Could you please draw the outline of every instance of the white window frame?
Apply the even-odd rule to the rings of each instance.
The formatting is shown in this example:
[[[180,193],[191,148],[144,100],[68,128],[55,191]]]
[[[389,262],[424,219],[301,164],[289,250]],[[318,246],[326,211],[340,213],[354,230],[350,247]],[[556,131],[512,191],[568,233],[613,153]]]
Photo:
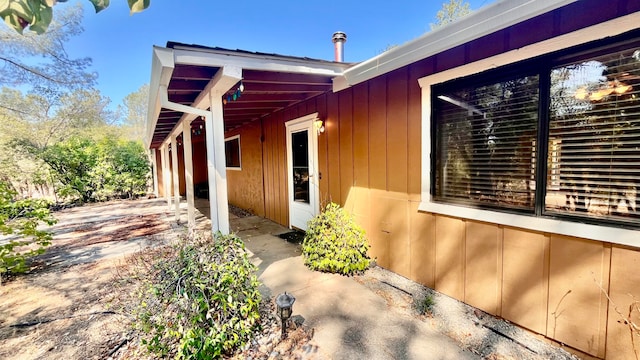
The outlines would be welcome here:
[[[634,13],[570,33],[517,49],[421,78],[418,81],[422,91],[422,161],[421,202],[418,210],[439,214],[543,232],[625,245],[640,246],[640,231],[609,226],[586,224],[575,221],[570,221],[501,212],[442,203],[432,202],[431,190],[431,148],[432,144],[431,133],[431,87],[447,81],[483,72],[492,69],[568,48],[577,45],[617,35],[636,29],[640,21],[640,13]]]
[[[236,135],[225,138],[225,150],[226,148],[226,143],[233,140],[237,139],[238,141],[238,153],[240,167],[226,167],[227,170],[241,171],[242,169],[242,160],[241,147],[240,134]],[[226,165],[226,155],[225,157],[225,167]]]

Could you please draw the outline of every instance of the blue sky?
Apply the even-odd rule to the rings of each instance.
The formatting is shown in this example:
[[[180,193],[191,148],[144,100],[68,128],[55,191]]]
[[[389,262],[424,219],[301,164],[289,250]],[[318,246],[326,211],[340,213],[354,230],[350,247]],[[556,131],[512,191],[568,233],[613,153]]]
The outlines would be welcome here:
[[[125,0],[112,0],[109,8],[98,14],[93,13],[93,8],[88,0],[81,0],[86,12],[83,23],[85,32],[66,45],[68,52],[75,57],[92,57],[94,70],[99,74],[98,87],[103,94],[112,99],[112,108],[122,103],[124,97],[149,81],[152,45],[165,46],[168,40],[186,43],[332,60],[333,56],[332,34],[336,31],[345,31],[348,37],[345,47],[345,61],[354,62],[365,60],[382,52],[388,45],[404,43],[419,36],[429,30],[437,12],[446,0],[398,1],[309,0],[296,2],[279,0],[258,1],[164,0],[153,0],[150,7],[142,13],[130,15]],[[492,2],[492,0],[470,0],[471,8],[475,10]]]

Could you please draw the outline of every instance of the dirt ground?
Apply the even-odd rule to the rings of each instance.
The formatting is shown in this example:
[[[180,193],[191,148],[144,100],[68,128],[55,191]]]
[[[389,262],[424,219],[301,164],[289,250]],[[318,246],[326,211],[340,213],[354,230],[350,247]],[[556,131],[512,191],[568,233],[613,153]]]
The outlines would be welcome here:
[[[31,272],[5,280],[0,288],[0,359],[138,359],[146,357],[138,337],[131,329],[131,319],[117,309],[121,302],[116,297],[127,298],[116,284],[119,272],[128,265],[128,257],[144,248],[167,245],[185,231],[184,227],[176,224],[173,212],[168,211],[165,200],[142,200],[113,202],[86,206],[56,212],[55,217],[60,221],[52,228],[54,238],[46,253],[34,259]],[[302,359],[314,359],[303,355],[312,336],[312,330],[291,324],[290,335],[286,340],[280,341],[280,324],[270,301],[262,304],[261,332],[248,345],[235,355],[234,359]],[[237,218],[252,215],[231,207],[232,212]]]
[[[106,359],[122,345],[129,336],[128,318],[111,310],[108,303],[112,290],[110,284],[114,276],[113,268],[127,255],[145,246],[165,245],[179,230],[171,227],[172,214],[167,211],[166,202],[159,200],[135,200],[93,205],[64,210],[56,213],[59,223],[53,227],[54,237],[52,245],[45,254],[35,259],[35,267],[31,272],[5,281],[0,288],[0,359]]]

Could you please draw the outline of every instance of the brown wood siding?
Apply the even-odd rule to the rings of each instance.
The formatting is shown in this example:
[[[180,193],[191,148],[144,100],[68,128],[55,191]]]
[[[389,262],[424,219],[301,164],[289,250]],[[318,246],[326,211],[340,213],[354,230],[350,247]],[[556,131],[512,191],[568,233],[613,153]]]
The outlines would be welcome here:
[[[184,151],[184,145],[180,139],[178,147],[178,165],[179,191],[181,196],[186,196],[186,183],[185,174]]]
[[[524,327],[545,335],[547,326],[548,291],[549,243],[549,238],[543,234],[506,227],[503,231],[502,286],[502,316]]]
[[[169,180],[167,185],[169,196],[174,196],[174,186],[173,184],[174,180],[173,175],[173,165],[174,167],[173,161],[173,157],[171,149],[170,151],[169,149],[167,158],[168,164],[168,169],[169,173],[168,180]]]
[[[195,136],[192,143],[193,169],[193,179],[194,185],[208,182],[207,156],[206,151],[206,146],[204,140],[204,128],[201,135]]]
[[[340,146],[339,101],[338,94],[331,93],[327,95],[327,113],[325,123],[325,133],[323,134],[327,139],[327,157],[328,161],[327,168],[328,190],[327,199],[332,202],[341,203],[340,166]]]
[[[351,189],[354,183],[353,141],[353,96],[352,89],[350,88],[339,93],[339,169],[340,191],[340,203],[345,204]]]
[[[277,221],[280,223],[288,223],[288,204],[287,200],[288,198],[287,177],[286,140],[286,129],[284,123],[281,119],[282,114],[277,114],[279,115],[274,125],[274,133],[273,135],[276,141],[275,153],[277,164],[276,166],[277,172],[274,178],[277,184],[282,184],[276,187],[277,191],[276,211]]]
[[[502,228],[496,225],[469,221],[466,225],[465,244],[465,302],[495,316],[500,313],[501,301],[502,263]]]
[[[288,225],[288,203],[286,161],[286,135],[284,121],[285,117],[281,111],[272,116],[262,120],[262,131],[263,135],[262,152],[264,188],[264,209],[265,217],[276,222],[284,225]]]
[[[640,301],[640,272],[636,270],[640,268],[640,250],[626,247],[613,246],[611,256],[611,264],[609,290],[611,301],[608,317],[606,349],[606,358],[611,360],[634,359],[635,357],[630,326],[626,321],[630,320],[636,324],[640,324],[640,312],[637,306],[633,306],[634,302]],[[640,352],[640,346],[637,335],[635,335],[636,350]]]
[[[322,135],[318,137],[318,158],[320,201],[320,207],[323,208],[329,201],[327,195],[329,191],[328,178],[329,171],[328,166],[329,162],[328,157],[328,143],[327,136]],[[325,134],[328,130],[327,118],[327,95],[323,94],[307,102],[308,106],[307,113],[312,113],[317,111],[319,118],[325,121]]]
[[[157,187],[158,189],[158,196],[160,197],[164,197],[165,195],[164,179],[162,161],[161,152],[163,151],[160,149],[156,149],[155,153],[156,161],[156,176],[155,180],[158,185]]]
[[[552,235],[550,243],[549,290],[549,303],[547,325],[547,336],[596,356],[604,358],[605,352],[606,323],[607,313],[607,300],[600,287],[604,290],[608,288],[611,247],[600,242],[591,241],[563,236]]]
[[[381,76],[374,79],[369,82],[369,99],[368,103],[369,107],[368,111],[369,115],[368,129],[369,135],[369,188],[382,190],[386,190],[387,186],[386,179],[386,166],[387,156],[386,141],[387,137],[386,120],[386,105],[387,76]]]
[[[353,89],[353,129],[357,129],[353,133],[352,137],[353,141],[353,185],[360,188],[369,188],[369,130],[368,126],[369,116],[369,107],[368,103],[369,93],[369,89],[367,83],[357,84]]]
[[[387,155],[387,167],[386,171],[387,177],[387,186],[386,190],[393,192],[408,193],[408,162],[407,133],[408,115],[407,111],[408,103],[408,72],[407,68],[402,68],[389,74],[387,85],[387,102],[386,106],[387,120],[386,126],[387,130],[386,143]]]
[[[422,123],[421,118],[422,114],[421,97],[421,87],[413,85],[424,71],[433,71],[434,64],[432,59],[425,61],[415,64],[409,68],[407,92],[408,99],[407,108],[407,141],[408,191],[413,201],[419,201],[421,190],[421,175]]]
[[[237,135],[240,136],[241,170],[227,170],[228,194],[229,203],[249,211],[259,216],[265,216],[263,177],[263,163],[261,138],[262,134],[262,130],[259,122],[255,122],[241,128],[226,133],[225,138]]]

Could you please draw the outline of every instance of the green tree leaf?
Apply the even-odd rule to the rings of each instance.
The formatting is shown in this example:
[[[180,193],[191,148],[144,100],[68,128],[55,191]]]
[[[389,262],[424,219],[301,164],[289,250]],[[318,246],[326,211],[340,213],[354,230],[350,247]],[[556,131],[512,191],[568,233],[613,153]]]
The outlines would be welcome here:
[[[467,15],[471,13],[470,5],[467,1],[459,0],[449,0],[449,2],[443,4],[441,9],[437,12],[436,17],[436,23],[431,25],[432,30],[448,24]]]
[[[150,4],[150,0],[128,0],[128,4],[131,12],[131,14],[138,12],[140,12],[148,8]]]
[[[89,0],[93,5],[96,12],[97,13],[107,8],[110,4],[110,0]]]
[[[22,34],[24,29],[28,26],[30,30],[38,34],[42,34],[47,30],[53,16],[53,7],[59,2],[66,2],[66,0],[0,0],[0,15],[7,25],[14,29],[18,33]],[[130,10],[132,14],[144,10],[150,6],[150,0],[127,0]],[[110,0],[89,0],[97,13],[107,8],[110,4]]]

